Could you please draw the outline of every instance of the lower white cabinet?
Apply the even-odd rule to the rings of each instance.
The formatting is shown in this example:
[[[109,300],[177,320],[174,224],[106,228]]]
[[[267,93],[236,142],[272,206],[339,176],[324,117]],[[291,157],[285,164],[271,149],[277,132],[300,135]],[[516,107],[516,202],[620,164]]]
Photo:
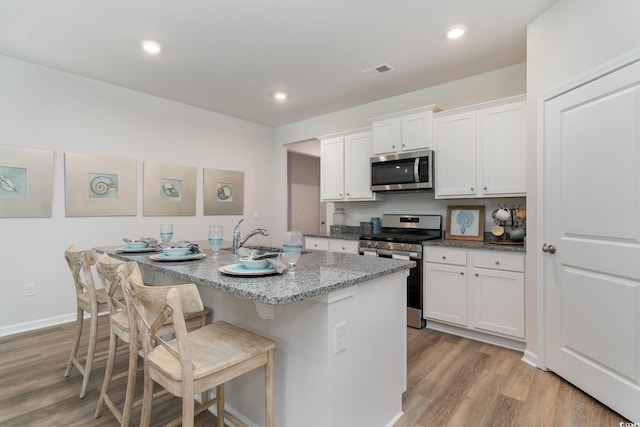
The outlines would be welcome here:
[[[424,246],[424,318],[433,320],[480,332],[498,335],[519,340],[524,340],[524,255],[519,253],[444,248]]]
[[[305,237],[305,249],[337,252],[358,254],[358,241],[353,240],[335,239],[315,237]]]
[[[329,239],[329,250],[335,252],[349,253],[354,254],[358,254],[358,246],[359,242],[354,240]]]

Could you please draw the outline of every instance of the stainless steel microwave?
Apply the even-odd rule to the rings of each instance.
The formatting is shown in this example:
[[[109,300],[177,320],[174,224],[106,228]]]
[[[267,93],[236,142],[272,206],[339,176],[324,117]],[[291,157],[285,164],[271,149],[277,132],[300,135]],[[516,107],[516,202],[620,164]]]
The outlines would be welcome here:
[[[431,149],[412,152],[371,157],[370,161],[371,165],[371,190],[375,192],[422,191],[433,190],[434,153]]]

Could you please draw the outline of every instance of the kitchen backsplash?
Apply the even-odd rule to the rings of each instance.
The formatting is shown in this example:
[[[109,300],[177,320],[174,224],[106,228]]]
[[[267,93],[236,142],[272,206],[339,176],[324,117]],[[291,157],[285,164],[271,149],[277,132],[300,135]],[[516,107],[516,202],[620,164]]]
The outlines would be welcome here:
[[[331,222],[331,214],[336,206],[344,209],[347,219],[346,224],[350,226],[359,226],[361,221],[370,221],[371,217],[381,217],[384,213],[405,214],[438,214],[443,216],[443,230],[446,226],[447,206],[485,206],[485,231],[489,231],[495,224],[491,216],[492,212],[499,207],[526,209],[526,198],[462,199],[452,199],[448,200],[436,199],[433,192],[408,192],[406,193],[387,193],[384,201],[370,202],[339,202],[327,204],[327,217]]]

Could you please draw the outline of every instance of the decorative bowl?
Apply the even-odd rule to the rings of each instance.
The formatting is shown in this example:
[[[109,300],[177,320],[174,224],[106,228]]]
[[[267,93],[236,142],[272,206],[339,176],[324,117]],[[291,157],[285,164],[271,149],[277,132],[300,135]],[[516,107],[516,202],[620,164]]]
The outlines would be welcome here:
[[[172,257],[178,257],[186,255],[189,252],[190,248],[186,247],[184,248],[163,248],[163,253],[167,255],[165,256]]]
[[[497,237],[499,237],[503,236],[505,230],[504,229],[502,226],[497,225],[492,228],[492,234]]]
[[[241,258],[240,261],[243,266],[248,269],[263,269],[268,267],[269,265],[269,261],[267,260],[254,260],[246,258]]]
[[[129,242],[127,245],[127,249],[143,249],[148,247],[148,242],[136,241],[134,242]]]

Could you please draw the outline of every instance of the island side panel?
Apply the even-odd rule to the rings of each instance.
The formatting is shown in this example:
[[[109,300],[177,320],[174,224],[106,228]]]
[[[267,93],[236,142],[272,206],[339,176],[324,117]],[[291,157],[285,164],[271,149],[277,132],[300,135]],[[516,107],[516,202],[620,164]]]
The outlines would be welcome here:
[[[407,272],[403,271],[368,282],[363,286],[359,286],[354,301],[353,317],[356,321],[353,333],[355,342],[353,383],[354,387],[354,426],[392,426],[402,415],[402,395],[407,385],[407,337],[406,314],[406,282]]]

